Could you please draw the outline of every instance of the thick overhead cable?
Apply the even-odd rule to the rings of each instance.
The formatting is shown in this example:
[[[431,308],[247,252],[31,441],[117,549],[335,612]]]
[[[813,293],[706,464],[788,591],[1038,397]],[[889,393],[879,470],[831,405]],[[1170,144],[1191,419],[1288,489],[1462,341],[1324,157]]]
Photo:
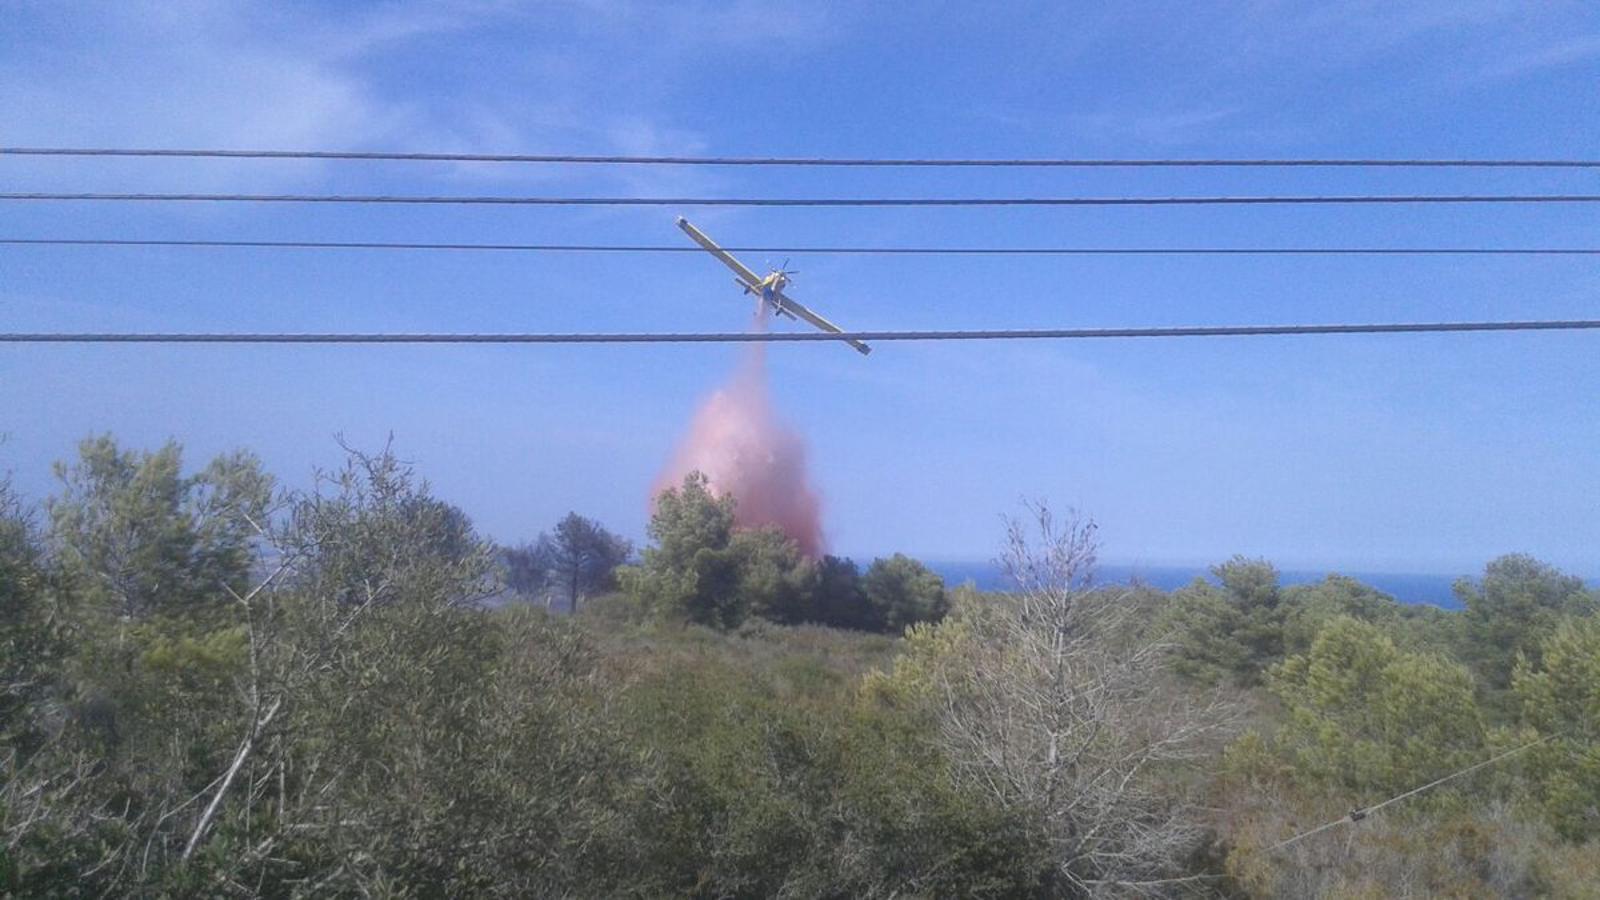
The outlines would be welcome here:
[[[999,255],[1003,256],[1136,255],[1600,255],[1600,248],[1514,247],[996,247],[794,246],[726,246],[729,252],[836,255]],[[677,245],[625,245],[522,243],[471,243],[342,241],[67,238],[0,238],[0,246],[69,246],[355,250],[478,251],[641,253],[703,253],[700,247]]]
[[[927,158],[615,155],[435,153],[422,152],[226,149],[0,147],[0,155],[18,156],[334,160],[576,164],[747,166],[882,167],[1033,167],[1092,168],[1145,167],[1182,168],[1600,168],[1600,160],[1568,159],[1435,159],[1413,158],[1118,159],[1072,158]]]
[[[293,203],[556,206],[791,207],[1042,207],[1065,206],[1181,206],[1244,205],[1567,203],[1600,203],[1600,194],[1351,195],[1271,195],[1133,197],[1127,196],[1078,197],[905,197],[820,198],[594,197],[407,195],[187,193],[49,192],[0,192],[0,200],[21,201],[258,202]]]
[[[820,332],[560,333],[68,333],[64,332],[0,333],[0,343],[142,343],[261,344],[635,344],[658,343],[769,343],[855,341],[959,341],[986,340],[1284,336],[1291,335],[1376,334],[1593,330],[1600,329],[1600,320],[1541,320],[1473,322],[1153,327],[1113,328]]]

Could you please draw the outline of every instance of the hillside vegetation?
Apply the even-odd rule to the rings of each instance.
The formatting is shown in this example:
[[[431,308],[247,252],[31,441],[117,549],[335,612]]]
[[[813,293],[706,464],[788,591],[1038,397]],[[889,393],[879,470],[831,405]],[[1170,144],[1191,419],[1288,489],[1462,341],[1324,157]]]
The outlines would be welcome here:
[[[778,532],[735,530],[731,506],[693,476],[661,499],[641,554],[576,514],[530,546],[497,549],[390,453],[354,454],[309,492],[281,492],[251,454],[233,453],[186,472],[178,446],[138,453],[105,438],[85,441],[47,504],[30,509],[0,482],[0,893],[6,896],[1139,897],[1596,897],[1600,858],[1600,598],[1576,579],[1526,556],[1504,556],[1458,586],[1462,612],[1408,606],[1346,577],[1286,588],[1266,561],[1236,558],[1174,592],[1095,585],[1095,524],[1033,506],[1000,535],[1015,590],[995,595],[946,586],[915,559],[809,560]]]

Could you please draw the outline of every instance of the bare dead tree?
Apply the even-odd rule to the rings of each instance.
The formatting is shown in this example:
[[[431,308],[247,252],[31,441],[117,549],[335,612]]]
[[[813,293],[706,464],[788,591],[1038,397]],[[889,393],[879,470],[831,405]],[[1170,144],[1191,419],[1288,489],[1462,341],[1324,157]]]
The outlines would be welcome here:
[[[1204,839],[1204,827],[1180,788],[1182,768],[1208,755],[1233,717],[1217,698],[1197,698],[1175,686],[1164,670],[1168,646],[1146,635],[1125,593],[1091,590],[1097,554],[1097,528],[1091,520],[1071,514],[1059,521],[1043,503],[1028,505],[1028,519],[1009,521],[1003,563],[1017,590],[1008,600],[966,614],[952,662],[935,667],[942,737],[955,756],[958,775],[1006,807],[1030,812],[1049,848],[1054,880],[1063,894],[1081,896],[1167,896],[1205,893],[1209,878],[1185,872],[1185,863]]]

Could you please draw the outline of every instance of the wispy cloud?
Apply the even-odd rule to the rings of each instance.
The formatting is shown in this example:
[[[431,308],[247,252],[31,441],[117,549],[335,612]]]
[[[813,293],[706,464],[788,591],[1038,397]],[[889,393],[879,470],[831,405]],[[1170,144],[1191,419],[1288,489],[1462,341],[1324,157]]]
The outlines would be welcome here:
[[[590,0],[545,4],[468,0],[346,8],[266,7],[229,0],[149,1],[71,15],[39,11],[26,44],[0,57],[0,114],[9,144],[318,149],[406,149],[469,152],[558,151],[678,154],[704,150],[704,139],[659,113],[671,74],[708,45],[820,41],[828,18],[763,2],[652,4]],[[178,172],[189,190],[226,185],[242,190],[308,183],[337,170],[332,165],[278,163],[267,166],[234,162],[89,166],[57,161],[11,162],[12,184],[42,183],[68,170],[82,187],[169,187]],[[442,171],[450,178],[531,184],[561,179],[648,191],[704,188],[709,173],[588,169],[564,174],[548,168],[462,166]],[[451,60],[470,77],[454,80],[448,73],[413,82],[395,75],[408,57]],[[470,60],[476,52],[493,54],[497,70],[520,66],[511,79],[474,79]]]
[[[1600,59],[1600,33],[1594,33],[1555,42],[1512,54],[1483,68],[1480,74],[1484,79],[1495,80],[1515,78],[1547,70],[1572,66]]]
[[[1102,93],[1076,99],[1079,109],[986,109],[982,114],[1017,130],[1119,145],[1176,146],[1248,141],[1258,146],[1295,146],[1335,140],[1353,118],[1393,105],[1397,96],[1433,96],[1553,69],[1589,64],[1600,58],[1600,20],[1591,4],[1556,2],[1534,6],[1515,0],[1452,0],[1448,2],[1393,3],[1382,0],[1259,0],[1251,3],[1198,7],[1181,16],[1141,5],[1080,35],[1073,54],[1078,63],[1123,54],[1133,40],[1155,65],[1147,77],[1128,78]],[[1383,90],[1333,90],[1338,79],[1381,82]],[[1164,73],[1182,73],[1182,79],[1163,78]]]
[[[796,4],[771,0],[686,0],[670,3],[658,3],[645,0],[567,0],[567,6],[588,16],[592,27],[650,35],[656,48],[670,55],[708,46],[732,46],[749,48],[752,53],[764,52],[764,48],[781,48],[788,52],[825,43],[839,36],[844,19],[842,13],[819,4]]]
[[[0,119],[8,123],[7,138],[12,144],[182,147],[275,148],[366,146],[429,130],[428,125],[407,103],[382,100],[365,79],[339,62],[339,54],[316,41],[296,40],[306,33],[298,23],[275,20],[238,4],[189,2],[103,6],[101,15],[46,31],[32,54],[11,54],[11,62],[0,65]],[[226,162],[183,166],[184,177],[197,189],[224,181],[237,186],[247,167],[254,186],[302,178],[319,168],[312,165],[242,166]],[[77,166],[74,177],[121,176],[124,168]],[[138,170],[161,178],[177,168],[173,166],[149,165]],[[56,164],[34,168],[44,176],[63,167]]]
[[[1237,67],[1251,67],[1293,60],[1298,69],[1310,64],[1337,65],[1361,64],[1377,54],[1390,52],[1425,36],[1468,31],[1501,23],[1527,13],[1527,5],[1516,0],[1452,0],[1448,2],[1393,3],[1382,0],[1338,0],[1316,3],[1265,0],[1240,7],[1232,40],[1218,45]]]
[[[1508,79],[1539,71],[1577,64],[1600,57],[1600,25],[1592,4],[1561,2],[1532,5],[1514,0],[1459,0],[1431,3],[1391,3],[1378,0],[1342,0],[1306,6],[1298,3],[1266,2],[1255,4],[1241,18],[1230,65],[1241,70],[1258,70],[1290,64],[1298,70],[1313,64],[1331,68],[1369,66],[1379,57],[1414,52],[1426,42],[1448,48],[1448,52],[1417,52],[1414,71],[1408,80],[1422,87],[1444,87]]]

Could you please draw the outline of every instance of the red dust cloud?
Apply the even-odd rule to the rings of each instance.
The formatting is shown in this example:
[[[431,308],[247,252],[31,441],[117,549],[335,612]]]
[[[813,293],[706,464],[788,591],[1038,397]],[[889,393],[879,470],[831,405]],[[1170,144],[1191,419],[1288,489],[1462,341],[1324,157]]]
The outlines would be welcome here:
[[[736,500],[735,523],[741,529],[777,525],[807,557],[818,558],[826,551],[820,520],[820,501],[807,476],[805,443],[799,434],[778,422],[772,410],[766,380],[764,346],[752,344],[731,382],[708,398],[695,415],[687,435],[651,490],[652,499],[666,489],[680,485],[687,474],[697,470],[706,476],[709,488],[718,496],[732,495]],[[765,326],[764,314],[757,327]]]

